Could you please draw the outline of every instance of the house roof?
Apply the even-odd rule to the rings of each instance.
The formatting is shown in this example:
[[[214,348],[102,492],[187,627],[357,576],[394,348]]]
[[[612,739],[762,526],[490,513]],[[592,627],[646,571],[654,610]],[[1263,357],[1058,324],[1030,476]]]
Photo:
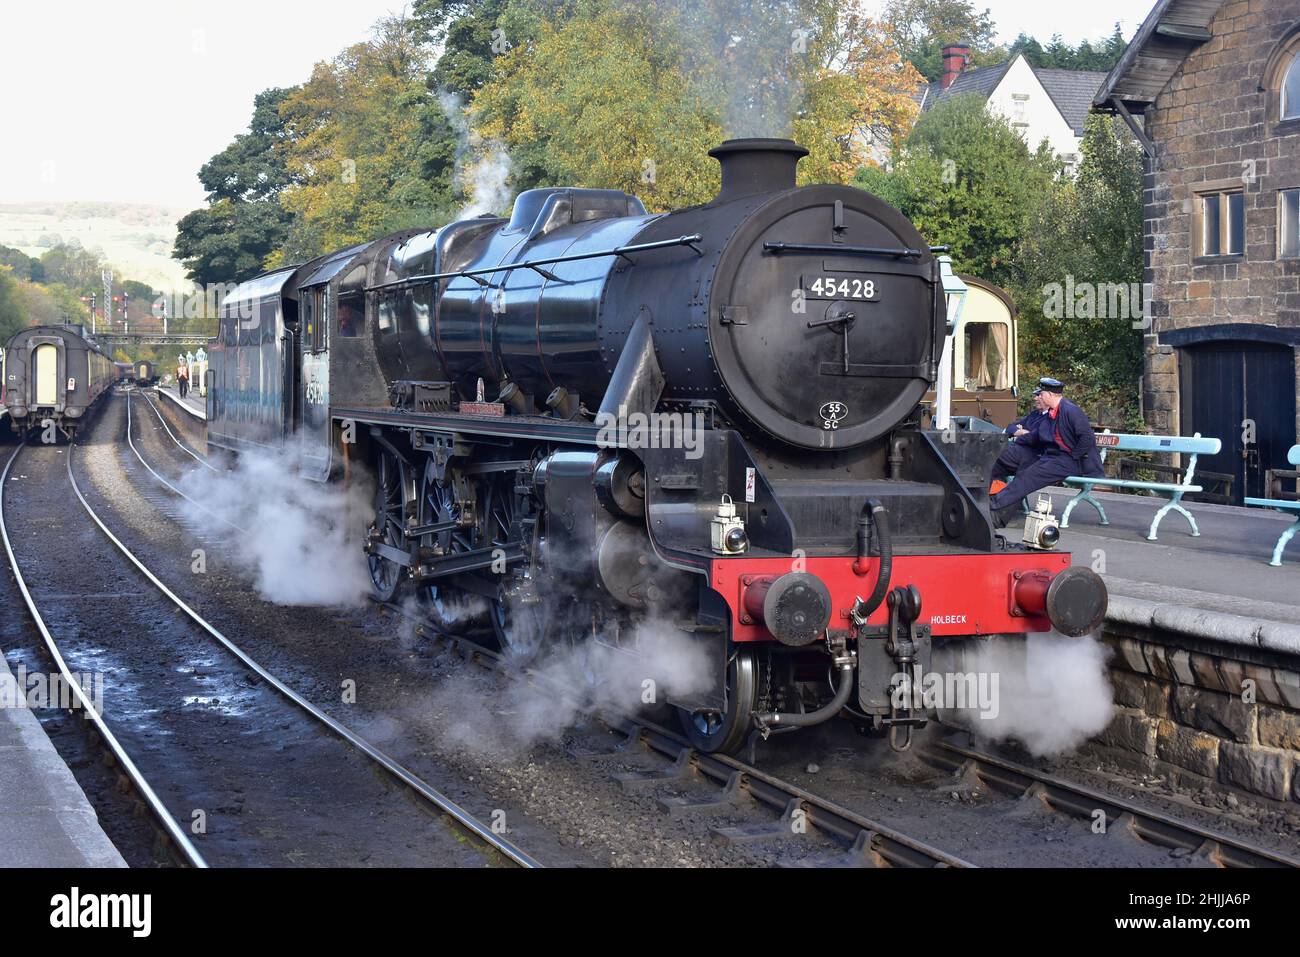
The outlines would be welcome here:
[[[1063,117],[1077,135],[1082,136],[1086,118],[1098,89],[1108,74],[1101,72],[1035,68],[1031,65],[1031,69]],[[923,111],[929,109],[943,97],[971,93],[978,94],[987,99],[997,87],[1015,60],[1015,58],[1002,64],[963,71],[946,91],[938,80],[921,88],[917,97]]]
[[[1097,91],[1107,76],[1104,72],[1090,71],[1074,71],[1055,69],[1034,69],[1035,74],[1066,120],[1077,135],[1083,136],[1085,122]]]
[[[1144,112],[1169,82],[1191,52],[1211,37],[1208,28],[1221,7],[1223,0],[1158,0],[1118,62],[1108,75],[1093,99],[1094,106],[1114,112],[1111,100],[1118,100],[1133,112]]]

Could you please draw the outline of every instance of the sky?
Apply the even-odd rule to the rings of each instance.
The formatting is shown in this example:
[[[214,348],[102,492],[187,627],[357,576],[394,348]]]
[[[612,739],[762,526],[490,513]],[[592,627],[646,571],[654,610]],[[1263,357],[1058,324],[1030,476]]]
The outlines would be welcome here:
[[[26,0],[6,6],[0,38],[0,203],[79,200],[148,203],[187,209],[202,205],[203,191],[197,179],[198,168],[248,126],[254,95],[269,87],[294,85],[308,78],[313,65],[365,37],[374,21],[405,6],[400,0],[351,0],[321,3],[317,0],[220,0]],[[1045,41],[1056,32],[1072,43],[1109,34],[1116,20],[1130,37],[1152,5],[1150,0],[1098,0],[1066,4],[1043,0],[976,0],[976,7],[989,7],[1005,43],[1022,31]],[[867,0],[867,8],[878,10],[885,0]]]

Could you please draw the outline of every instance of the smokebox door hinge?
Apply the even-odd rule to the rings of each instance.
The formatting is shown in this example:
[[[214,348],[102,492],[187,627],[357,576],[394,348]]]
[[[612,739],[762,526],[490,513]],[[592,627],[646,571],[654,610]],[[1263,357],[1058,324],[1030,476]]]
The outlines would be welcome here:
[[[749,320],[749,307],[741,305],[722,306],[720,321],[721,325],[747,325]]]

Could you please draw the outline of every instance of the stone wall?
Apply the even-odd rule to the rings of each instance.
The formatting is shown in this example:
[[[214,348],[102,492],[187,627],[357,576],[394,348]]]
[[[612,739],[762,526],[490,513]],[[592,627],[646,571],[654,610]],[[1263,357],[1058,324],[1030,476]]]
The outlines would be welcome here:
[[[1158,638],[1108,633],[1103,640],[1113,648],[1111,681],[1115,691],[1116,715],[1097,742],[1125,755],[1133,766],[1170,775],[1181,784],[1198,787],[1208,784],[1226,785],[1279,801],[1300,802],[1300,661],[1264,660],[1250,662],[1224,656],[1224,649],[1197,650],[1168,644]]]

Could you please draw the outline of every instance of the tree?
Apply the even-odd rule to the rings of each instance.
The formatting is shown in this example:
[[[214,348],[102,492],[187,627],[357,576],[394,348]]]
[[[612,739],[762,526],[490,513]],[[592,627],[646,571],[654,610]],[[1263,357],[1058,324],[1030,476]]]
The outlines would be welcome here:
[[[1061,171],[1060,162],[1044,147],[1032,153],[1007,119],[990,113],[979,95],[946,97],[922,116],[896,154],[890,171],[867,166],[857,173],[856,184],[879,195],[907,215],[931,244],[948,245],[956,267],[1001,285],[1009,285],[1017,279],[1016,254],[1032,218]]]
[[[873,148],[894,148],[916,119],[919,110],[912,93],[923,80],[912,66],[900,59],[887,27],[866,18],[856,3],[823,3],[817,23],[820,28],[811,39],[808,52],[797,75],[802,94],[792,125],[793,139],[809,148],[811,155],[800,164],[801,183],[850,182]]]
[[[245,202],[223,199],[206,208],[192,212],[180,220],[173,255],[185,263],[189,278],[201,285],[244,281],[261,273],[267,260],[287,239],[286,217],[277,202]]]
[[[58,244],[43,253],[41,257],[44,278],[47,283],[63,284],[73,289],[84,290],[94,289],[101,280],[101,272],[105,265],[102,253],[85,249],[76,239]]]
[[[1076,47],[1071,47],[1058,35],[1053,36],[1046,49],[1035,39],[1022,32],[1008,49],[1008,56],[1013,57],[1017,54],[1023,54],[1031,65],[1037,68],[1052,68],[1085,71],[1108,72],[1118,61],[1127,47],[1120,25],[1116,23],[1110,36],[1094,42],[1085,39]]]
[[[440,104],[426,86],[428,64],[419,22],[404,16],[382,19],[369,40],[352,46],[332,60],[317,65],[309,81],[286,97],[279,110],[288,136],[279,149],[294,183],[283,192],[282,205],[297,218],[287,244],[304,254],[335,249],[402,228],[431,225],[445,217],[452,200],[451,176],[456,151],[454,135]]]
[[[497,75],[480,89],[473,102],[483,137],[508,143],[521,187],[570,183],[618,189],[637,194],[654,210],[706,201],[718,188],[718,171],[706,152],[723,139],[719,119],[710,113],[684,75],[687,65],[674,31],[648,7],[594,1],[583,4],[581,13],[556,23],[544,23],[536,42],[515,47],[502,56]]]
[[[11,267],[0,264],[0,343],[4,343],[28,324],[19,285],[13,274]]]
[[[498,58],[494,75],[477,93],[472,104],[482,135],[508,144],[519,187],[575,182],[636,193],[651,209],[662,210],[706,201],[716,194],[719,171],[706,152],[728,135],[794,136],[812,152],[799,171],[804,180],[846,182],[863,162],[872,143],[887,143],[911,122],[917,110],[910,94],[920,80],[854,0],[805,0],[799,4],[769,0],[729,0],[695,7],[665,2],[630,3],[625,0],[580,0],[567,6],[568,16],[537,21],[537,35]],[[522,16],[533,0],[509,6],[502,23],[523,22],[525,36],[533,23]]]
[[[996,28],[989,10],[978,11],[969,0],[889,0],[884,9],[883,20],[890,28],[900,55],[930,81],[939,80],[943,72],[942,49],[950,44],[965,43],[971,47],[972,62],[977,66],[990,65],[1001,61],[1006,52],[995,43]]]
[[[513,35],[503,27],[498,33],[498,24],[510,0],[416,0],[412,9],[412,18],[421,34],[421,42],[442,52],[430,78],[430,87],[461,97],[469,97],[491,77],[496,56],[524,38],[519,35]]]
[[[7,266],[11,268],[15,278],[25,281],[44,282],[44,267],[40,260],[28,256],[18,249],[6,246],[0,245],[0,266]]]
[[[233,142],[202,167],[198,176],[207,194],[208,207],[191,212],[179,221],[173,256],[185,264],[189,278],[201,285],[245,281],[261,272],[268,257],[285,243],[293,214],[281,207],[279,195],[295,181],[284,160],[282,147],[288,134],[279,110],[291,91],[271,88],[257,95],[248,132],[238,135]]]
[[[1138,316],[1143,272],[1143,151],[1119,120],[1094,114],[1087,118],[1077,179],[1058,182],[1029,224],[1020,252],[1020,276],[1016,297],[1021,314],[1022,355],[1029,375],[1053,374],[1075,385],[1080,399],[1098,419],[1136,427],[1140,422],[1137,385],[1141,372],[1142,324]],[[1054,306],[1054,290],[1078,289],[1080,297],[1068,312]],[[1110,303],[1127,304],[1128,310],[1111,311]]]

